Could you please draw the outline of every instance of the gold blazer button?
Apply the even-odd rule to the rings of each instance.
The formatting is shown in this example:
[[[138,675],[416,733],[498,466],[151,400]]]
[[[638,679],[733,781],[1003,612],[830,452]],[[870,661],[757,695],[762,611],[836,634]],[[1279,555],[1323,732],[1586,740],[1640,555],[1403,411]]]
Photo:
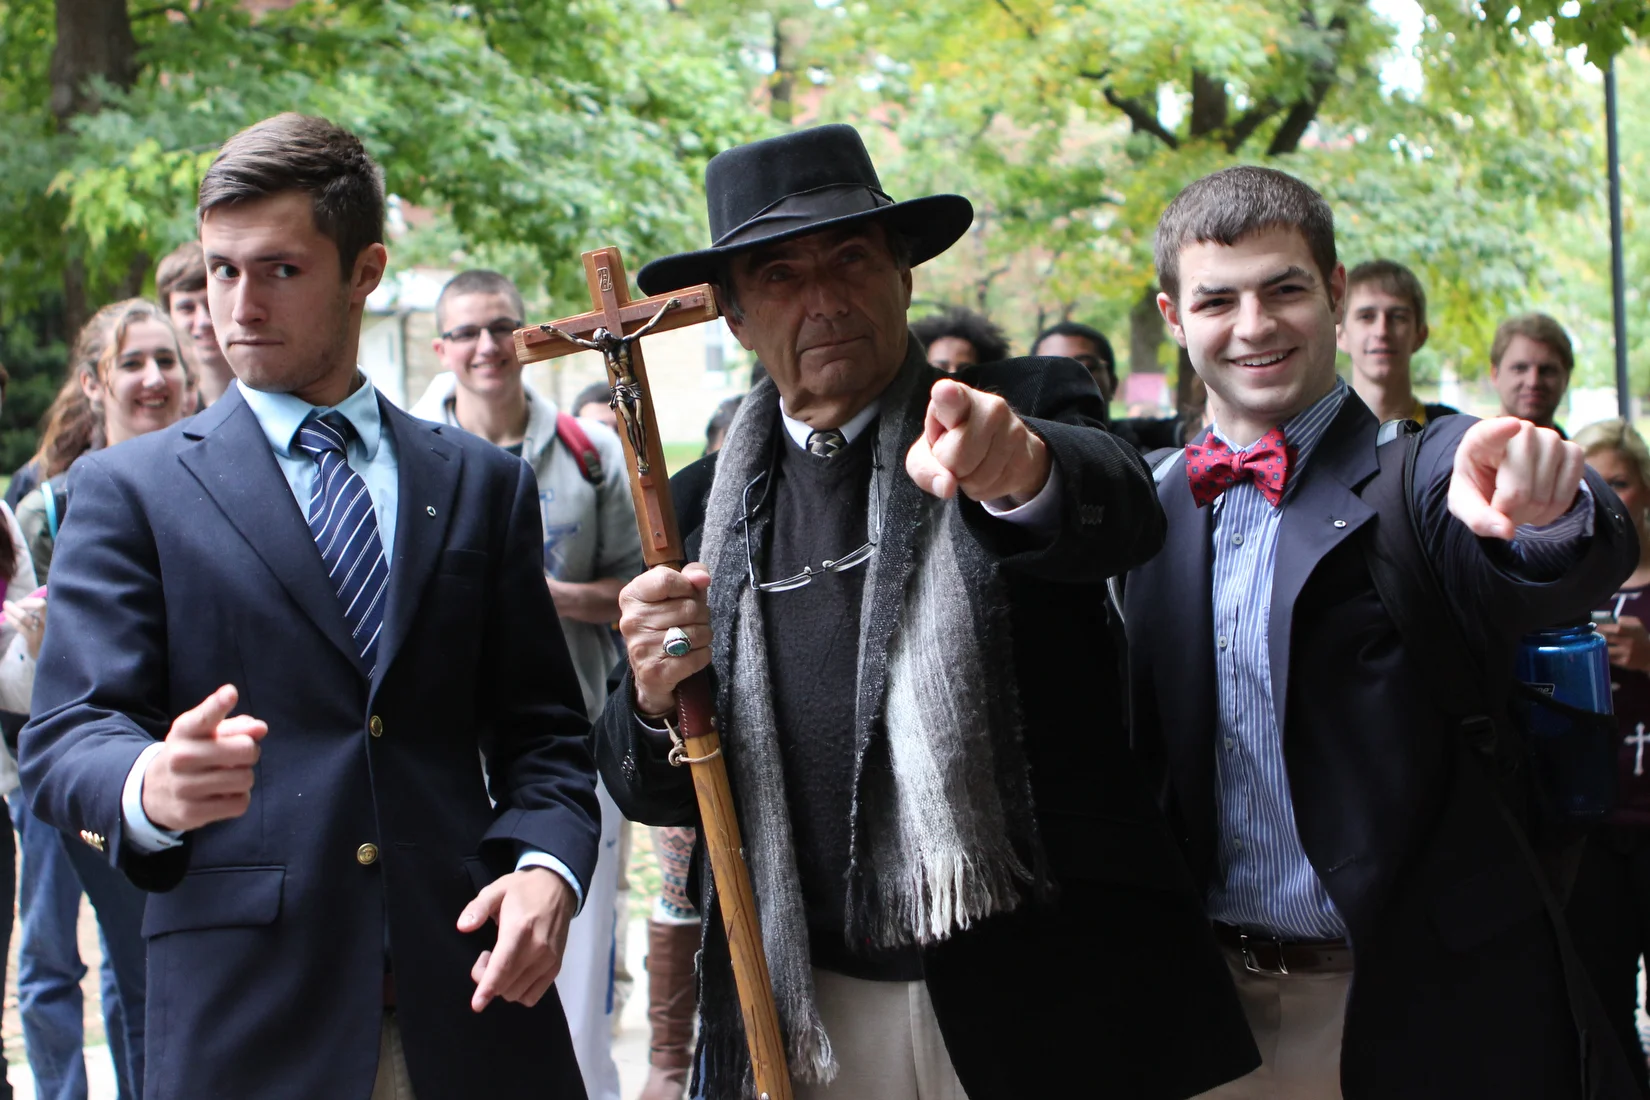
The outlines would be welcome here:
[[[379,854],[379,848],[374,843],[364,843],[357,849],[356,856],[358,863],[364,866],[369,866],[377,861]]]

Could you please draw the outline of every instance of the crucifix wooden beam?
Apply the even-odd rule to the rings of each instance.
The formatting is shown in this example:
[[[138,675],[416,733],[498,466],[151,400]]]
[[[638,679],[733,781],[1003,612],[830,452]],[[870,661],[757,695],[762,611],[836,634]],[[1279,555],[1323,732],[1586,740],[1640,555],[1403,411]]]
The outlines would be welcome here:
[[[632,301],[622,284],[615,284],[614,297],[618,307],[616,316],[609,317],[605,307],[552,323],[549,327],[588,341],[600,327],[624,336],[643,326],[672,298],[680,301],[651,332],[656,333],[714,320],[720,315],[711,285],[703,284],[674,292]],[[547,326],[530,326],[516,331],[515,340],[518,357],[523,365],[568,355],[586,349],[546,330]],[[588,275],[592,256],[608,253],[612,255],[611,271],[617,270],[622,280],[623,274],[617,249],[601,249],[584,255]],[[600,301],[598,284],[592,283],[593,299]]]
[[[595,311],[515,332],[515,345],[522,362],[535,362],[582,350],[601,351],[611,387],[610,403],[618,415],[644,557],[648,565],[680,569],[685,563],[640,342],[646,335],[709,321],[720,315],[711,286],[701,285],[632,302],[619,250],[605,247],[582,255]],[[676,689],[677,721],[670,763],[690,766],[700,813],[701,839],[710,861],[744,1022],[757,1100],[793,1100],[786,1054],[716,719],[708,673],[702,670],[682,681]]]
[[[621,435],[625,437],[631,484],[642,525],[642,547],[646,564],[680,567],[684,560],[668,486],[668,479],[639,338],[717,319],[720,313],[712,287],[706,284],[632,301],[619,249],[607,247],[582,254],[594,310],[572,317],[515,331],[515,345],[522,364],[559,357],[582,350],[601,351],[612,388],[610,403],[617,413]]]

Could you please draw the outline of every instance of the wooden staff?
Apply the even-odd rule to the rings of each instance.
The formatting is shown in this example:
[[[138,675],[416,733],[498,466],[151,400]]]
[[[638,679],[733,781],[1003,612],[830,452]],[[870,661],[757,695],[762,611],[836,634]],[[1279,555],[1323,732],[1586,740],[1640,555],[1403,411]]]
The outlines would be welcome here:
[[[609,247],[582,254],[595,311],[548,324],[524,328],[514,333],[518,356],[523,365],[590,348],[602,352],[612,390],[611,403],[618,415],[645,563],[680,570],[685,562],[639,339],[643,336],[716,319],[720,315],[711,286],[703,285],[632,302],[619,250]],[[671,764],[690,766],[700,812],[701,836],[708,852],[727,937],[758,1100],[793,1100],[786,1056],[739,829],[715,717],[708,671],[699,671],[677,686],[679,741],[670,754]]]

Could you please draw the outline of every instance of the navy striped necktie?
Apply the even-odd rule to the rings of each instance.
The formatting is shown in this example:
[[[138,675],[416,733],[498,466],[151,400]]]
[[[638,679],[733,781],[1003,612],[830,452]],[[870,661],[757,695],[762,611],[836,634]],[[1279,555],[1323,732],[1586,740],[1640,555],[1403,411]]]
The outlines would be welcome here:
[[[388,571],[373,503],[363,479],[347,464],[346,445],[357,434],[346,417],[336,411],[306,421],[298,431],[297,446],[317,462],[317,472],[307,520],[370,679],[376,667],[377,648],[382,626]]]

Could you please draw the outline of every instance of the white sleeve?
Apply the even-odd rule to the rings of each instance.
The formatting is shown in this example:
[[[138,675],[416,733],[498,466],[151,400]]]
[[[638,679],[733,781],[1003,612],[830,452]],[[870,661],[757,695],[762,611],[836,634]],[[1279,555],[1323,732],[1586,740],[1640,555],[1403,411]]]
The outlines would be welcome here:
[[[0,625],[0,646],[4,647],[0,663],[0,709],[25,714],[29,713],[35,669],[35,659],[29,655],[25,641],[10,623]],[[5,599],[15,601],[24,598],[36,589],[36,576],[32,560],[15,515],[9,506],[0,500],[0,513],[14,548],[14,567],[7,583]]]

